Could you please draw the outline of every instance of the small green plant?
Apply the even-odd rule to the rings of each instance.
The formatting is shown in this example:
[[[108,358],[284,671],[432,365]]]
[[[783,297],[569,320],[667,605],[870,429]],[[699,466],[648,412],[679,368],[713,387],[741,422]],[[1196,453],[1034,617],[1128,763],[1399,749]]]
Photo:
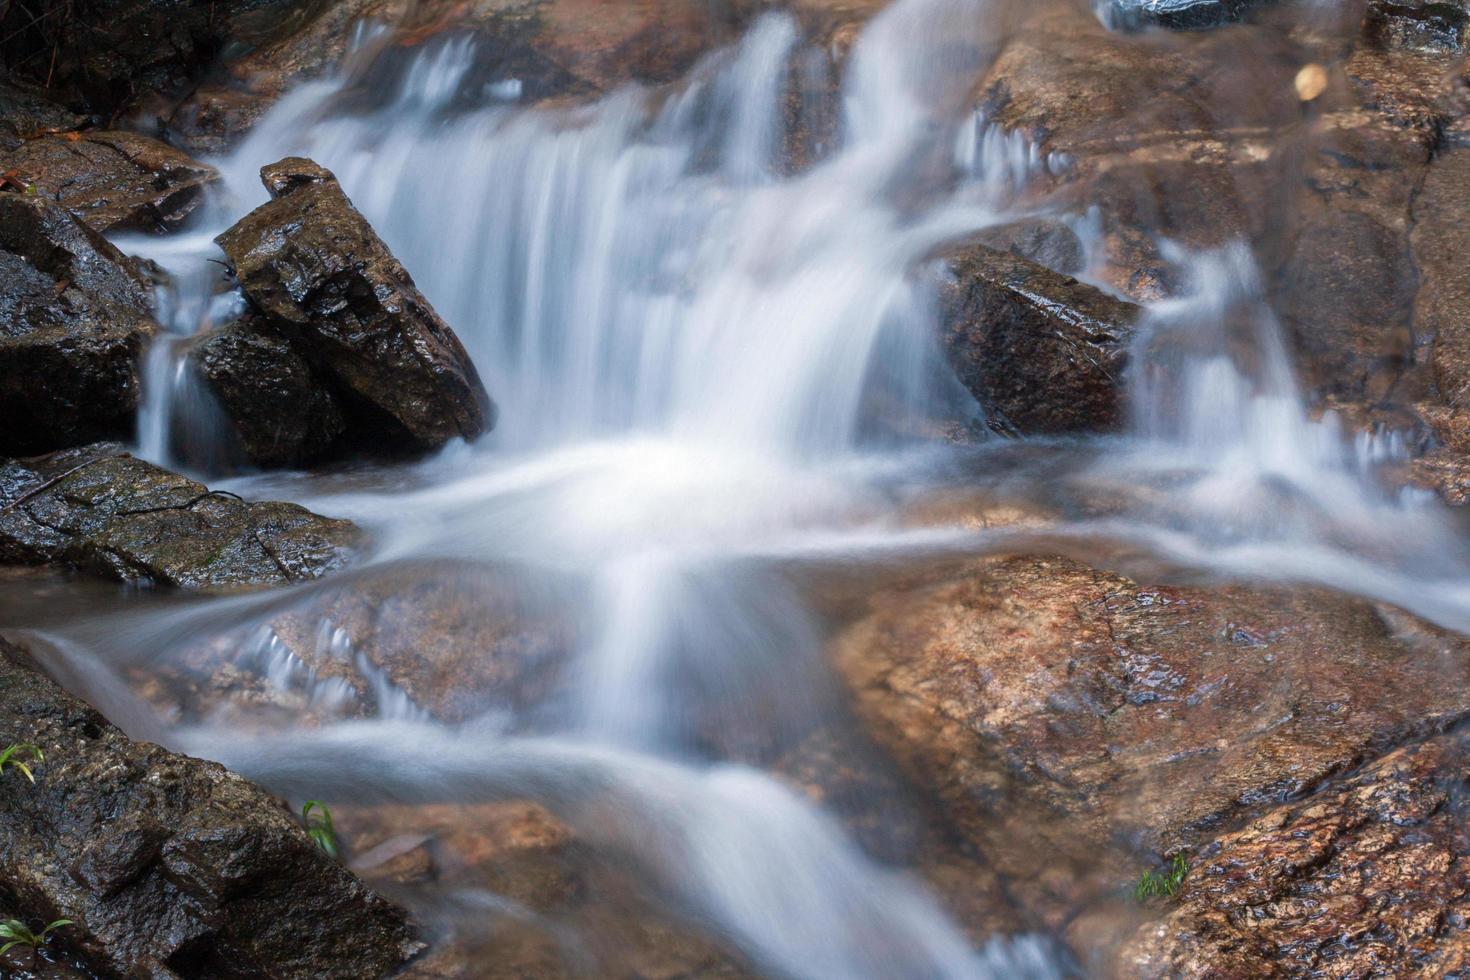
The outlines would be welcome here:
[[[1143,871],[1133,890],[1134,899],[1139,902],[1158,897],[1172,897],[1179,889],[1188,871],[1188,865],[1183,853],[1175,855],[1164,871]]]
[[[47,936],[54,930],[74,923],[70,919],[59,919],[50,923],[39,933],[35,933],[24,923],[18,919],[0,920],[0,940],[7,940],[0,948],[0,955],[4,954],[14,947],[20,945],[29,947],[33,950],[46,942]]]
[[[302,818],[308,834],[326,854],[334,858],[339,855],[339,847],[330,810],[324,803],[318,800],[307,800],[302,808]]]
[[[30,767],[44,761],[43,751],[36,745],[29,743],[13,743],[0,752],[0,776],[8,766],[17,769],[31,782],[35,782],[33,774]]]

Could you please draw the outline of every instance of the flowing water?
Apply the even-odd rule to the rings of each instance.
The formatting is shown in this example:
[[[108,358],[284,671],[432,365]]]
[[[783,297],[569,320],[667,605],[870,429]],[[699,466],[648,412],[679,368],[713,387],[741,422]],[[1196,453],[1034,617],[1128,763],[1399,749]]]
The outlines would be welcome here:
[[[1349,439],[1333,418],[1309,419],[1247,248],[1170,255],[1190,287],[1150,308],[1134,359],[1132,432],[1126,437],[1027,445],[1044,464],[1016,464],[1017,444],[1001,439],[961,448],[920,438],[926,419],[983,416],[942,364],[931,281],[915,272],[938,243],[1018,215],[1029,179],[1064,166],[971,111],[965,101],[995,26],[984,0],[898,0],[866,27],[845,68],[839,144],[799,174],[785,167],[783,95],[800,47],[796,22],[779,12],[759,19],[736,48],[711,55],[672,92],[627,88],[589,107],[522,109],[517,78],[483,79],[472,40],[432,43],[403,72],[364,75],[379,54],[369,33],[338,74],[292,91],[220,167],[225,177],[202,231],[166,240],[125,240],[176,275],[163,312],[173,333],[150,354],[139,452],[165,463],[208,471],[231,463],[227,434],[182,359],[192,333],[231,316],[233,295],[215,295],[214,234],[263,199],[257,168],[292,153],[329,166],[468,347],[502,414],[493,435],[412,466],[238,478],[225,485],[248,495],[289,498],[369,528],[375,544],[347,585],[435,562],[482,570],[568,627],[567,661],[551,694],[477,702],[448,725],[360,654],[319,602],[338,582],[261,595],[200,600],[137,595],[83,621],[31,611],[56,667],[130,730],[227,763],[288,796],[369,802],[537,799],[592,843],[624,854],[665,901],[772,975],[828,978],[1051,976],[1073,969],[1044,936],[973,945],[918,880],[860,848],[841,822],[767,772],[758,742],[787,743],[842,713],[822,659],[828,626],[791,571],[860,566],[877,572],[927,557],[1032,549],[1129,558],[1227,577],[1315,582],[1394,602],[1450,628],[1470,629],[1470,567],[1444,512],[1426,496],[1384,489],[1377,468],[1400,452],[1390,437]],[[163,714],[126,681],[211,642],[269,687],[299,692],[311,718],[295,728],[244,703],[198,705]],[[981,531],[911,520],[910,502],[955,484],[1062,504],[1044,530]],[[273,626],[284,612],[305,613],[318,631],[314,664],[293,654]],[[360,103],[363,77],[395,79],[368,107]],[[1121,501],[1101,516],[1083,503],[1102,494]],[[366,683],[352,686],[320,664],[342,664]]]

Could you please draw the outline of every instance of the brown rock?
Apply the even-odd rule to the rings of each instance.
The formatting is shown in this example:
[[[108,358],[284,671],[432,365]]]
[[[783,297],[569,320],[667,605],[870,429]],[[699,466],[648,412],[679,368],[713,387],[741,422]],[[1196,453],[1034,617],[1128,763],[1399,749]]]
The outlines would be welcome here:
[[[972,573],[928,590],[879,598],[875,613],[838,640],[836,662],[856,697],[858,711],[911,777],[937,794],[964,835],[1007,877],[1023,905],[1054,924],[1107,900],[1148,864],[1132,848],[1167,854],[1209,838],[1216,827],[1312,789],[1396,741],[1450,725],[1470,712],[1470,698],[1459,685],[1442,683],[1444,669],[1463,655],[1461,643],[1397,615],[1390,621],[1366,603],[1312,590],[1148,587],[1062,559],[1014,558],[979,563]]]
[[[262,169],[262,181],[279,195],[247,216],[218,238],[247,297],[262,314],[353,401],[345,405],[349,428],[359,426],[379,441],[412,450],[434,449],[454,437],[472,439],[494,426],[494,408],[467,353],[451,329],[441,319],[330,174],[312,162],[292,158]]]
[[[1470,848],[1463,832],[1465,821],[1467,739],[1459,734],[1436,738],[1388,754],[1349,779],[1303,800],[1270,810],[1243,828],[1212,841],[1195,859],[1179,893],[1161,920],[1144,926],[1118,951],[1111,974],[1124,977],[1450,976],[1470,967]]]
[[[0,886],[28,918],[75,920],[52,941],[98,974],[161,977],[272,976],[297,979],[386,977],[421,948],[403,911],[379,897],[324,855],[280,802],[222,767],[132,740],[30,666],[25,652],[0,640],[0,740],[34,743],[46,753],[32,784],[18,785],[16,773],[6,772],[0,808]]]
[[[162,142],[133,133],[114,131],[87,131],[26,140],[12,150],[0,152],[0,171],[13,171],[35,186],[38,192],[66,208],[75,217],[99,233],[124,229],[156,231],[170,230],[184,221],[202,200],[205,186],[219,177],[216,171]]]

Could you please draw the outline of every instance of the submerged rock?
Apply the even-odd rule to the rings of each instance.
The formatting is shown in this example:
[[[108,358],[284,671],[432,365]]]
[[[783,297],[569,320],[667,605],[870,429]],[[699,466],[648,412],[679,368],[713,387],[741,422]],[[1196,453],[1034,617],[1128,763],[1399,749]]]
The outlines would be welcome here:
[[[88,131],[26,140],[12,150],[0,152],[0,171],[12,171],[97,232],[128,229],[159,231],[171,229],[181,223],[201,202],[205,186],[219,177],[214,169],[157,140],[132,133],[116,131]]]
[[[124,581],[197,588],[283,584],[315,578],[347,563],[360,536],[350,522],[320,517],[293,503],[244,501],[132,457],[115,446],[101,444],[25,460],[13,460],[0,467],[0,563],[57,564]]]
[[[264,467],[281,467],[307,464],[325,455],[347,427],[341,410],[324,380],[285,338],[257,318],[248,317],[209,332],[195,344],[190,356],[193,366],[211,390],[230,423],[244,453],[254,464]]]
[[[941,324],[943,342],[959,379],[1001,423],[1023,433],[1050,434],[1083,431],[1107,431],[1121,423],[1124,372],[1128,348],[1141,308],[1017,255],[976,243],[952,249],[944,263]]]
[[[435,448],[454,438],[473,439],[494,426],[494,408],[465,349],[415,286],[413,280],[347,198],[331,173],[308,160],[290,158],[262,169],[262,179],[274,198],[217,238],[247,298],[290,343],[331,379],[341,395],[348,428],[370,433],[381,445],[421,451]]]
[[[148,338],[156,332],[144,281],[119,251],[60,207],[38,195],[0,192],[0,455],[35,453],[129,432],[140,395],[138,360]]]
[[[26,919],[73,919],[51,942],[101,975],[180,977],[368,978],[388,976],[421,949],[404,911],[384,900],[327,857],[280,802],[225,768],[131,739],[32,667],[25,651],[0,639],[0,743],[33,743],[46,754],[31,784],[7,770],[0,799],[0,889]]]
[[[1390,746],[1452,725],[1470,715],[1470,691],[1444,678],[1464,658],[1464,642],[1358,600],[1308,589],[1150,587],[1067,560],[1029,557],[979,562],[967,574],[928,589],[877,597],[873,613],[837,641],[835,661],[855,696],[857,711],[915,781],[933,791],[965,838],[1007,878],[1022,906],[1056,928],[1068,922],[1081,949],[1106,908],[1154,858],[1206,844],[1220,828],[1314,789]]]

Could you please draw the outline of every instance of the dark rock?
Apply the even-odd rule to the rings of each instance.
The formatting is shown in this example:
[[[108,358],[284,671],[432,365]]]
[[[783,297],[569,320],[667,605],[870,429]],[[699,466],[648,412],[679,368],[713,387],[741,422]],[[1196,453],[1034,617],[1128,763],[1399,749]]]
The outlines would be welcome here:
[[[1380,45],[1419,50],[1463,52],[1470,20],[1470,10],[1464,2],[1444,2],[1440,0],[1409,0],[1402,2],[1387,0],[1371,0],[1364,16],[1364,33]]]
[[[349,429],[356,426],[406,450],[431,450],[456,437],[472,439],[493,427],[494,408],[464,347],[416,288],[411,278],[327,172],[310,161],[291,158],[262,169],[262,180],[279,194],[218,238],[249,301],[343,391]]]
[[[76,130],[85,125],[86,119],[67,110],[50,99],[43,90],[21,85],[9,80],[0,79],[0,152],[9,152],[20,146],[24,141],[49,134]]]
[[[85,132],[31,139],[6,152],[0,152],[0,171],[13,171],[97,232],[125,229],[166,230],[178,226],[200,203],[206,185],[218,177],[216,170],[157,140],[129,132]]]
[[[117,249],[38,194],[0,193],[0,454],[34,453],[129,432],[140,395],[138,360],[146,342],[159,328],[152,322],[146,284]]]
[[[251,462],[261,467],[280,467],[306,464],[323,457],[346,428],[341,411],[322,378],[284,338],[258,319],[246,318],[209,332],[196,343],[190,356],[192,364],[209,387],[232,426],[242,449]]]
[[[0,640],[0,740],[35,743],[46,753],[33,785],[9,782],[0,802],[0,889],[31,917],[74,919],[53,941],[97,973],[132,977],[247,978],[386,977],[421,949],[404,912],[367,889],[353,875],[326,857],[281,802],[216,764],[186,757],[131,739],[32,667],[24,650]]]
[[[1049,434],[1113,429],[1123,420],[1122,385],[1129,344],[1140,308],[1017,255],[970,243],[948,251],[942,288],[942,337],[955,371],[979,402],[1003,424],[1023,433]]]
[[[1150,26],[1158,26],[1176,30],[1194,30],[1211,28],[1240,19],[1250,9],[1263,4],[1266,0],[1095,0],[1095,7],[1099,16],[1107,25],[1116,29],[1134,30]]]
[[[1470,744],[1464,734],[1434,738],[1390,753],[1339,785],[1270,811],[1241,829],[1214,840],[1194,859],[1180,891],[1162,918],[1139,929],[1116,955],[1112,975],[1151,978],[1335,976],[1458,976],[1470,967],[1470,847],[1464,834],[1470,785],[1465,776]]]
[[[1082,242],[1071,228],[1059,222],[1043,219],[1035,219],[1009,223],[984,229],[971,236],[972,241],[1000,251],[1005,251],[1063,274],[1074,276],[1085,272],[1086,256]]]
[[[24,564],[58,564],[125,581],[198,588],[282,584],[315,578],[348,562],[359,535],[349,522],[320,517],[296,505],[276,502],[245,502],[130,456],[111,445],[100,444],[28,460],[13,460],[0,467],[0,562]]]

